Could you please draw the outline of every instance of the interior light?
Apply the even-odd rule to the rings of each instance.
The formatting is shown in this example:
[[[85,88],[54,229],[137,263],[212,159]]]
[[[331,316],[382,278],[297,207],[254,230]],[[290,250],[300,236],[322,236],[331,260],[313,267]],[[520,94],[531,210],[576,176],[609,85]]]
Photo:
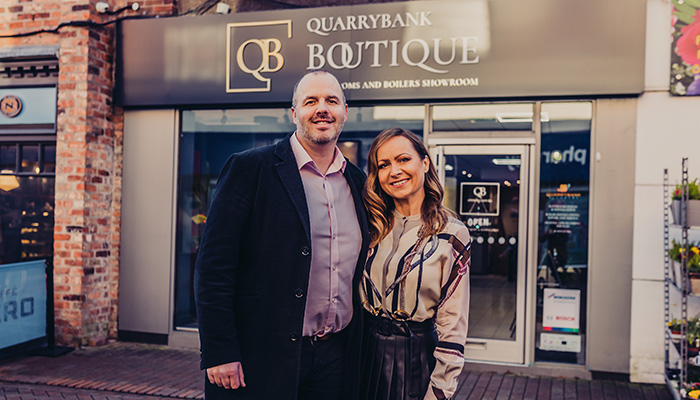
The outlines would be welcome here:
[[[521,160],[518,158],[495,158],[491,161],[496,165],[517,165],[517,166],[521,165]]]
[[[509,112],[507,113],[496,113],[496,120],[500,123],[512,123],[533,122],[533,112]],[[541,112],[541,116],[540,118],[541,122],[550,122],[549,114],[546,112]]]
[[[445,171],[453,171],[454,169],[455,168],[451,165],[447,164],[445,166]]]
[[[20,186],[19,182],[17,177],[13,175],[0,175],[0,190],[8,192],[17,188]],[[1,171],[4,173],[6,170]]]

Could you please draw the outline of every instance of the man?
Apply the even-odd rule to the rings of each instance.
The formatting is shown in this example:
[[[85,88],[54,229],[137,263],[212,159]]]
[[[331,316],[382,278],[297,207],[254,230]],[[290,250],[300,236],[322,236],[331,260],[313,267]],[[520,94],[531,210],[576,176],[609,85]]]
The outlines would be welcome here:
[[[344,159],[336,144],[347,117],[347,105],[338,81],[327,71],[313,71],[306,74],[295,86],[292,102],[292,115],[298,130],[277,144],[232,155],[221,172],[198,254],[195,277],[195,290],[202,355],[201,367],[206,369],[205,392],[207,399],[221,398],[271,400],[329,400],[355,397],[359,367],[359,340],[361,329],[361,312],[357,292],[362,266],[366,257],[368,228],[361,196],[364,177],[362,171]]]

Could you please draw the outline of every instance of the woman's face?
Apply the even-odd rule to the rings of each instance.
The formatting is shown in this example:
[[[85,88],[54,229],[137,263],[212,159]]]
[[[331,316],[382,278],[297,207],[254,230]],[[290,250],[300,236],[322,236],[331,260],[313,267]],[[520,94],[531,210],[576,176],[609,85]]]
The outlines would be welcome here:
[[[427,157],[422,158],[416,151],[409,139],[402,136],[395,136],[379,147],[377,153],[378,180],[382,189],[393,198],[397,209],[402,215],[414,215],[419,213],[425,194],[424,189],[425,175],[429,167],[429,161]]]

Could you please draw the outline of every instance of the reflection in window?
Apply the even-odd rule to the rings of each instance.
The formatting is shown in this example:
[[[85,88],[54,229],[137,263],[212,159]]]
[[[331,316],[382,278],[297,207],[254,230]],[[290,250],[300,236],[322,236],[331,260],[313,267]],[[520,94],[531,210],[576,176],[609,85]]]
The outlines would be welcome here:
[[[0,145],[0,170],[7,171],[14,171],[16,168],[16,164],[17,146],[15,143],[10,145]]]
[[[182,112],[180,154],[176,273],[175,326],[180,329],[197,328],[192,284],[196,255],[219,172],[231,154],[256,147],[272,144],[284,139],[296,128],[290,108],[272,109],[222,110],[187,110]],[[351,162],[366,170],[366,155],[373,139],[383,129],[396,126],[411,130],[419,136],[423,135],[424,106],[384,106],[380,107],[349,107],[348,117],[337,146]]]
[[[55,173],[56,159],[56,146],[52,144],[42,145],[43,153],[43,167],[42,171],[46,173]]]
[[[26,144],[21,146],[21,153],[20,172],[33,172],[38,174],[41,170],[39,164],[39,145],[35,144],[27,145]]]
[[[47,258],[53,256],[54,196],[54,177],[34,176],[0,175],[0,264],[6,264],[40,258]]]
[[[542,122],[540,173],[539,236],[537,291],[535,360],[585,365],[588,258],[588,229],[590,178],[590,138],[592,107],[590,102],[569,102],[565,103],[542,103],[542,114],[547,116]]]
[[[514,103],[506,104],[481,104],[459,105],[436,105],[433,110],[433,130],[453,132],[458,131],[531,131],[533,124],[533,103],[520,104]]]

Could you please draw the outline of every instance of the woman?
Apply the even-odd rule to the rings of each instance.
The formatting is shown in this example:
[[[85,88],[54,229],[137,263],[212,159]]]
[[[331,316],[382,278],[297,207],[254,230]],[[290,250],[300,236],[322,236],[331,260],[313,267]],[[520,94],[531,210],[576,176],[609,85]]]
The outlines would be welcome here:
[[[453,397],[464,361],[463,352],[467,334],[469,299],[470,236],[466,227],[447,209],[442,206],[443,192],[435,169],[421,140],[412,132],[398,128],[389,128],[378,135],[370,147],[368,158],[368,178],[364,190],[365,202],[369,212],[371,247],[360,290],[365,316],[360,393],[362,400],[444,399]]]

